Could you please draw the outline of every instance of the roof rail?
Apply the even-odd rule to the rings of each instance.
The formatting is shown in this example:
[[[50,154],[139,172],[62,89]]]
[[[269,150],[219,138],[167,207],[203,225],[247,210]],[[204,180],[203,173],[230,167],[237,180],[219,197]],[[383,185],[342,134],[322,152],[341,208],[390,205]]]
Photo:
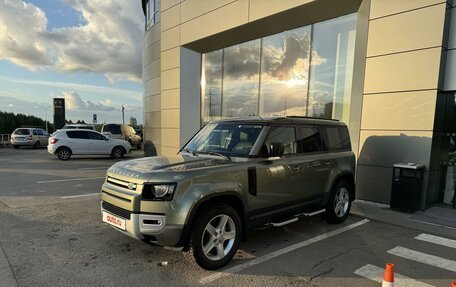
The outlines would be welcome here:
[[[286,116],[286,118],[299,118],[308,119],[323,120],[334,121],[339,122],[339,120],[335,119],[322,118],[316,117],[300,116]]]

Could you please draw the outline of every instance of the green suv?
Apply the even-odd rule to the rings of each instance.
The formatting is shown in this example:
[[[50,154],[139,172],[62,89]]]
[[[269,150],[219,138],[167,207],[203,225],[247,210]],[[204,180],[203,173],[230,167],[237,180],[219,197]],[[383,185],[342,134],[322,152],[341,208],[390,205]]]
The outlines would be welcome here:
[[[302,217],[320,214],[329,223],[341,223],[348,216],[355,193],[354,175],[355,171],[355,157],[351,149],[347,126],[339,121],[299,117],[278,117],[270,118],[250,117],[243,119],[231,119],[212,122],[203,127],[175,156],[158,156],[119,162],[108,169],[105,182],[102,187],[102,208],[103,221],[125,234],[148,243],[164,246],[183,247],[184,255],[205,269],[217,269],[228,263],[236,252],[241,240],[246,240],[248,230],[268,226],[277,227],[294,222]]]

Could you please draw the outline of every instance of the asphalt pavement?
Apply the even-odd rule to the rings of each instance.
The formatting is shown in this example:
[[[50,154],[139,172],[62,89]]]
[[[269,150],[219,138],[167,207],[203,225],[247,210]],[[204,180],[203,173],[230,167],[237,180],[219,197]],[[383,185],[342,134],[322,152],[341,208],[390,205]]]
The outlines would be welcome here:
[[[0,148],[0,286],[229,286],[378,286],[385,263],[390,262],[396,265],[397,286],[437,286],[448,287],[451,281],[456,281],[456,232],[449,231],[445,236],[425,233],[416,228],[408,228],[364,219],[358,216],[351,216],[341,225],[329,225],[318,216],[301,220],[280,228],[273,228],[251,232],[247,242],[241,244],[240,249],[235,258],[229,265],[218,271],[205,271],[187,263],[179,250],[150,246],[121,234],[101,221],[99,192],[106,169],[117,161],[104,157],[76,157],[64,162],[58,160],[44,150]],[[124,160],[141,157],[141,151],[136,151]]]

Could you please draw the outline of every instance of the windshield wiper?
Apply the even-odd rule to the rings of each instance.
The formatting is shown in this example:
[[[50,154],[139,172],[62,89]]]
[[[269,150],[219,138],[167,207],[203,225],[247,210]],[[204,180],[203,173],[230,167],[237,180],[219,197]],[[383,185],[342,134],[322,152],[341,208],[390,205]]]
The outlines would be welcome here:
[[[194,156],[196,156],[196,152],[187,148],[183,148],[183,149],[180,150],[182,151],[186,151],[184,152],[190,153]]]
[[[231,161],[231,157],[230,157],[227,155],[225,155],[221,153],[210,151],[195,151],[196,155],[201,154],[206,154],[218,156],[223,157]]]

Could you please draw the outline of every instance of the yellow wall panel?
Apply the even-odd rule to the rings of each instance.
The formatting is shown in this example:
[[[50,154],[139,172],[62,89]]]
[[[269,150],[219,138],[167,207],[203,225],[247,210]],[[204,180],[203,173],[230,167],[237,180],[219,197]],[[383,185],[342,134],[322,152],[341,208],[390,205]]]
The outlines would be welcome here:
[[[176,109],[180,108],[180,89],[170,89],[172,90],[167,90],[163,91],[161,96],[162,100],[162,108],[165,109]]]
[[[426,48],[442,46],[443,35],[446,4],[441,4],[425,8],[370,21],[369,26],[368,48],[367,57],[378,55],[393,53]]]
[[[177,47],[172,49],[162,52],[161,61],[161,70],[168,70],[174,68],[178,68],[180,64],[180,47]]]
[[[180,11],[181,13],[180,5],[177,5],[167,10],[162,12],[162,14],[160,18],[161,20],[161,28],[162,32],[169,29],[174,27],[180,24]]]
[[[162,51],[174,48],[180,45],[180,25],[176,27],[172,28],[162,32],[161,37],[161,49]]]
[[[440,3],[446,3],[446,0],[371,0],[370,19],[387,16],[388,15],[399,13],[416,9]]]
[[[288,0],[284,1],[270,0],[250,0],[250,11],[249,20],[252,21],[272,15],[295,7],[309,3],[315,0]]]
[[[366,61],[365,83],[364,94],[372,93],[393,92],[428,89],[437,89],[438,85],[439,70],[440,66],[441,48],[428,49],[391,55],[369,58]]]
[[[422,91],[399,93],[376,94],[370,95],[365,95],[363,101],[363,109],[361,128],[366,129],[401,130],[423,130],[432,131],[434,124],[434,117],[437,99],[437,90],[431,90],[429,91]]]
[[[236,1],[238,0],[186,0],[181,4],[182,8],[181,14],[182,22],[186,22],[216,9]]]
[[[172,89],[179,88],[180,84],[180,69],[178,68],[177,68],[165,71],[162,72],[161,82],[161,86],[162,90]]]
[[[161,125],[163,129],[166,128],[171,128],[175,129],[176,128],[178,129],[180,126],[180,109],[171,109],[167,110],[162,110],[161,115]]]
[[[181,41],[182,45],[186,44],[205,37],[239,26],[248,23],[248,8],[249,0],[239,0],[208,13],[184,23],[181,26]]]

